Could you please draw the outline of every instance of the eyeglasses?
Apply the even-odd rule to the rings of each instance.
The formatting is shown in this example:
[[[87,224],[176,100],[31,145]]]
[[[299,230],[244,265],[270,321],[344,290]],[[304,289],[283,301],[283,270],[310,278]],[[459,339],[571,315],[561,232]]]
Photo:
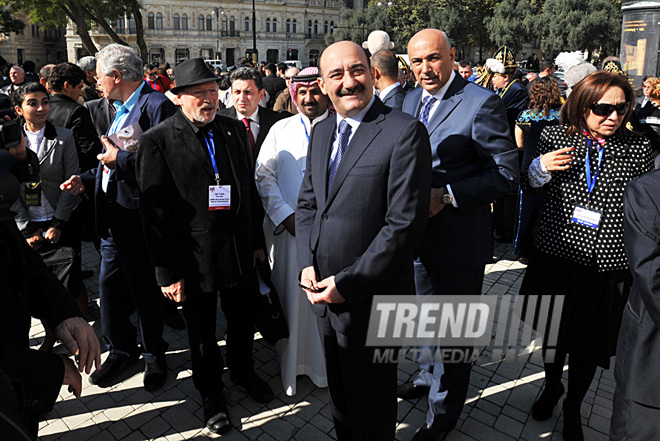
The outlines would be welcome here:
[[[205,97],[207,93],[209,93],[213,96],[217,96],[219,92],[219,88],[213,88],[211,89],[202,90],[196,91],[185,91],[184,94],[190,95],[196,98],[201,98]]]
[[[626,114],[628,110],[629,106],[629,102],[624,102],[616,105],[612,104],[596,103],[593,104],[589,107],[595,115],[602,116],[611,116],[612,112],[616,111],[617,115],[622,116]]]
[[[151,76],[155,76],[158,74],[155,72],[150,72],[146,73],[146,76],[153,77]]]

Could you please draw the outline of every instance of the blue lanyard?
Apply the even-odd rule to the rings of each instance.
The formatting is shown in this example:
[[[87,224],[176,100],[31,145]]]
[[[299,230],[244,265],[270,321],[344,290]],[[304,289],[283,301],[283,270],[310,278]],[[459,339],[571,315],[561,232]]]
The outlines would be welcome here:
[[[213,135],[210,130],[207,132],[207,136],[204,136],[206,143],[207,149],[209,153],[213,169],[215,174],[216,180],[218,187],[220,184],[220,178],[219,173],[216,162],[215,155],[215,147],[213,139]]]
[[[308,132],[302,116],[302,114],[300,118],[301,123],[303,126],[305,134],[307,139],[308,145],[309,145],[310,140],[310,136]]]
[[[590,149],[592,142],[591,140],[588,140],[587,150],[585,162],[586,177],[588,190],[588,201],[590,198],[590,196],[595,186],[597,177],[599,172],[603,157],[604,147],[599,150],[598,157],[598,165],[595,173],[592,178],[591,172],[590,157]]]

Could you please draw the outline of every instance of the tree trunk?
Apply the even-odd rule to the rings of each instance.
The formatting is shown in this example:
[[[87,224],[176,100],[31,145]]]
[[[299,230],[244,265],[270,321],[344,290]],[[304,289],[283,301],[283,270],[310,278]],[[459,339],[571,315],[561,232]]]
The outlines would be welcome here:
[[[103,28],[103,29],[110,37],[114,42],[122,45],[129,46],[129,44],[122,39],[111,27],[105,19],[101,16],[100,18],[94,14],[87,8],[83,8],[83,12],[89,16],[92,20]]]
[[[136,34],[137,44],[139,48],[141,57],[144,63],[149,63],[149,56],[148,49],[146,43],[144,39],[144,33],[143,18],[140,9],[140,4],[136,1],[131,1],[131,9],[134,15],[136,23]]]
[[[76,33],[80,36],[82,44],[84,48],[90,55],[95,55],[98,49],[92,40],[89,34],[83,11],[77,8],[70,10],[63,6],[62,8],[66,15],[73,21],[77,28]]]

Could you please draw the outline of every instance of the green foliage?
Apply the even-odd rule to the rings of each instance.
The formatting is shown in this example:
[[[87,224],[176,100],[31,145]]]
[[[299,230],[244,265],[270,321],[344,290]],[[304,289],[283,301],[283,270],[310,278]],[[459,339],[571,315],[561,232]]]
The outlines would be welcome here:
[[[4,33],[19,32],[24,29],[25,25],[21,20],[14,18],[14,12],[10,6],[8,5],[6,1],[0,1],[0,33]]]
[[[487,18],[486,23],[490,38],[497,47],[506,45],[517,51],[521,49],[524,43],[533,42],[535,38],[534,28],[535,22],[534,18],[537,13],[537,8],[535,8],[529,0],[503,0],[494,8],[494,12],[492,17]]]

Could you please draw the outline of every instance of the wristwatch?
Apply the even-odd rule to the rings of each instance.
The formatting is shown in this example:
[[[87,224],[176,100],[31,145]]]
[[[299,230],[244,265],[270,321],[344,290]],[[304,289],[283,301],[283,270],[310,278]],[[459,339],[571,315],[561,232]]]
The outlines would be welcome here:
[[[447,205],[453,205],[453,198],[451,194],[449,192],[446,187],[444,187],[442,188],[443,194],[442,199],[444,204]]]

